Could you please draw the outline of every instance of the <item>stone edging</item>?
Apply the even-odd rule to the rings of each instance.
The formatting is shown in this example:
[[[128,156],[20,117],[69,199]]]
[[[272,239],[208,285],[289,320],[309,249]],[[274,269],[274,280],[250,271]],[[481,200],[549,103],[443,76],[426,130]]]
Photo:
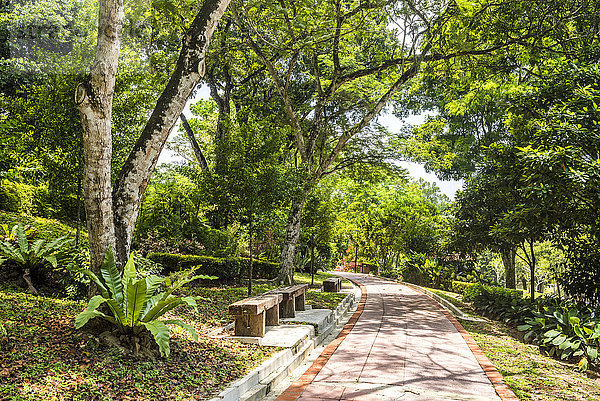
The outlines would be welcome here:
[[[294,382],[281,394],[277,397],[276,401],[293,401],[297,400],[305,389],[314,379],[328,361],[332,355],[353,328],[364,310],[367,296],[366,288],[361,284],[350,279],[344,278],[359,286],[361,291],[361,297],[356,310],[337,337],[329,344],[325,348],[313,363],[300,378]]]
[[[460,333],[478,362],[484,371],[486,375],[494,387],[496,392],[502,401],[519,401],[519,399],[504,381],[503,377],[489,359],[484,353],[473,338],[453,315],[432,297],[426,292],[418,288],[410,287],[426,296],[429,301],[439,308],[446,317]]]
[[[485,319],[477,318],[469,316],[460,309],[450,302],[442,297],[420,286],[410,283],[397,280],[391,280],[401,284],[407,286],[423,293],[427,295],[437,301],[441,306],[449,311],[453,315],[457,318],[461,320],[471,321],[476,322],[485,322]]]
[[[234,382],[210,401],[232,401],[236,400],[253,401],[260,400],[270,392],[273,387],[287,376],[306,359],[309,353],[326,338],[355,302],[355,293],[349,293],[332,313],[332,321],[330,326],[326,328],[324,332],[317,335],[313,327],[309,325],[311,334],[299,342],[296,346],[279,351],[248,374]],[[225,336],[219,336],[213,333],[213,337],[222,338]]]

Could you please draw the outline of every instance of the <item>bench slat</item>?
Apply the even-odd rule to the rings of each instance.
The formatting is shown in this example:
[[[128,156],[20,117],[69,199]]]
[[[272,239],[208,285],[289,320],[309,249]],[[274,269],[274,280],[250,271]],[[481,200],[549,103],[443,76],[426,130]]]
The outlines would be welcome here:
[[[241,300],[234,303],[229,306],[229,314],[236,315],[257,315],[261,313],[265,310],[269,309],[279,304],[283,299],[283,294],[271,294],[263,295],[265,294],[258,296]]]

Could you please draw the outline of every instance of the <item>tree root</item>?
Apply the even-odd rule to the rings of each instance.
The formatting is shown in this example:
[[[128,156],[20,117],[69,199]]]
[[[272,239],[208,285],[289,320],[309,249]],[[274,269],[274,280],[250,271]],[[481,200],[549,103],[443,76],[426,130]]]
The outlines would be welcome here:
[[[22,277],[26,283],[30,292],[35,295],[39,294],[38,290],[35,288],[31,280],[31,272],[29,267],[25,268]]]

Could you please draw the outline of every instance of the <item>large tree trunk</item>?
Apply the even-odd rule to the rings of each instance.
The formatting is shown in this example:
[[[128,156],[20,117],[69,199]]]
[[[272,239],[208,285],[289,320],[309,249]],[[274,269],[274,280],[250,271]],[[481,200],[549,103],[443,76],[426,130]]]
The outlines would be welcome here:
[[[151,116],[138,140],[120,172],[113,198],[116,241],[116,260],[121,265],[125,263],[129,255],[134,228],[142,197],[146,189],[161,152],[168,137],[185,106],[190,95],[204,73],[205,65],[205,57],[211,37],[230,0],[206,0],[184,36],[182,48],[174,71],[165,89],[159,98]]]
[[[287,223],[285,236],[281,256],[280,267],[277,281],[283,285],[291,285],[293,282],[293,274],[294,268],[293,264],[296,245],[298,241],[300,232],[300,226],[302,213],[306,198],[306,195],[303,194],[300,198],[293,201]]]
[[[503,263],[505,270],[505,280],[506,288],[516,289],[516,274],[515,265],[516,251],[513,247],[508,249],[504,249],[500,251]]]
[[[114,249],[115,241],[113,219],[111,176],[112,142],[111,129],[112,106],[122,31],[123,9],[123,0],[103,0],[99,5],[98,40],[94,62],[88,80],[79,84],[76,91],[75,100],[81,116],[83,132],[84,170],[83,182],[86,214],[90,248],[91,270],[98,273],[103,260],[104,254],[109,247]],[[97,290],[91,284],[90,295]]]

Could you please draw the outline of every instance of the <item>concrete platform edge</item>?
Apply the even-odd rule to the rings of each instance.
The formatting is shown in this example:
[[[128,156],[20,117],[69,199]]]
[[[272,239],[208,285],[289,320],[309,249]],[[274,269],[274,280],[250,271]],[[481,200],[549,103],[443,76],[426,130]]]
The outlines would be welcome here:
[[[311,335],[292,348],[287,348],[277,353],[243,377],[234,382],[215,397],[208,401],[258,401],[267,395],[273,387],[298,367],[312,350],[320,345],[343,319],[349,319],[351,315],[347,313],[357,301],[354,292],[347,295],[333,312],[334,317],[329,325],[316,335],[313,330]]]

